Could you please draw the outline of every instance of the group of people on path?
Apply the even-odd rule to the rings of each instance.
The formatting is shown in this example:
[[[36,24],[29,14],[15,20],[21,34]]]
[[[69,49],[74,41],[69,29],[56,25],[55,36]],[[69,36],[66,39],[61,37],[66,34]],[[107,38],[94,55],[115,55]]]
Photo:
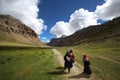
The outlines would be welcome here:
[[[68,69],[68,73],[70,73],[70,70],[73,66],[74,61],[75,63],[75,56],[72,49],[69,51],[67,50],[66,54],[64,56],[64,62],[65,60],[64,65],[64,70],[65,72],[67,68]],[[89,65],[90,65],[90,62],[88,57],[87,54],[85,54],[83,55],[83,59],[84,67],[83,72],[89,75],[90,74],[92,73]]]

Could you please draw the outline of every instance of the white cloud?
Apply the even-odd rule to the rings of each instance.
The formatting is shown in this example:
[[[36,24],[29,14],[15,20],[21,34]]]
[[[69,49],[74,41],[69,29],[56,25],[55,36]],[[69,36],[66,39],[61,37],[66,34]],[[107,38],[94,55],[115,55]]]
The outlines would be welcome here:
[[[55,24],[51,29],[51,33],[56,35],[57,37],[61,37],[63,35],[67,35],[67,36],[72,34],[76,31],[83,28],[88,26],[91,25],[96,25],[97,23],[97,21],[95,17],[93,16],[96,15],[92,12],[87,11],[89,10],[80,9],[78,10],[77,10],[72,14],[71,14],[69,22],[60,21]]]
[[[71,31],[71,27],[69,23],[62,21],[57,22],[52,28],[51,27],[50,33],[55,34],[56,34],[57,37],[61,37],[63,35],[68,35],[74,33]]]
[[[51,41],[46,38],[48,37],[42,37],[42,42],[47,43]]]
[[[37,19],[39,10],[37,6],[39,2],[39,0],[0,0],[0,14],[5,14],[10,15],[20,20],[25,24],[32,28],[37,34],[41,34],[42,32],[42,30],[46,30],[47,26],[45,24],[44,26],[44,21],[41,19]]]
[[[106,0],[106,2],[102,5],[98,5],[95,11],[96,15],[97,15],[98,19],[106,20],[110,20],[116,17],[120,16],[120,0]]]
[[[92,12],[87,11],[89,10],[85,10],[82,8],[80,9],[75,11],[70,17],[70,18],[69,22],[72,28],[73,30],[74,28],[74,31],[81,29],[85,27],[88,27],[90,25],[96,25],[97,23],[95,16],[96,15]]]
[[[99,24],[101,23],[97,23],[97,20],[101,19],[104,20],[110,20],[116,17],[120,16],[120,0],[106,0],[104,1],[106,2],[101,5],[99,5],[97,6],[95,11],[93,12],[89,12],[89,11],[82,8],[79,8],[81,9],[75,11],[75,12],[71,14],[69,21],[70,22],[58,21],[51,29],[51,33],[57,35],[55,36],[59,37],[63,35],[69,35],[80,29],[87,27],[90,25],[94,25]]]
[[[45,40],[48,38],[44,37],[41,39]]]

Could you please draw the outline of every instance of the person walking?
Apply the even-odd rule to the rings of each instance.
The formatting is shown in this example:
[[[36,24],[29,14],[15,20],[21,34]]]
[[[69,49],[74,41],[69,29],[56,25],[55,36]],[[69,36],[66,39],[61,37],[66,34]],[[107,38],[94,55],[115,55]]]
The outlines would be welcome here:
[[[74,50],[69,50],[71,51],[67,51],[64,57],[64,62],[65,60],[64,66],[64,70],[68,69],[68,73],[70,73],[70,70],[73,66],[74,60],[75,62],[75,57],[73,51]]]
[[[89,64],[90,66],[90,62],[88,57],[87,54],[84,54],[83,57],[84,68],[83,72],[88,74],[88,75],[92,74],[91,70]]]

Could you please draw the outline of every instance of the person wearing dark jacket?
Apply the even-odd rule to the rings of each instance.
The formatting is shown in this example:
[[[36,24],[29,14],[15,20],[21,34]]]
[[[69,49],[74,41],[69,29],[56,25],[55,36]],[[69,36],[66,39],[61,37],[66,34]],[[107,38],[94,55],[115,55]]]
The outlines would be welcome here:
[[[89,64],[90,66],[90,62],[87,55],[85,54],[84,56],[83,54],[83,58],[84,68],[83,72],[88,74],[92,74],[91,70]]]
[[[67,51],[64,57],[64,62],[65,60],[64,66],[64,70],[68,69],[68,73],[70,73],[70,70],[73,66],[74,61],[74,57],[73,50],[68,51],[70,52]]]

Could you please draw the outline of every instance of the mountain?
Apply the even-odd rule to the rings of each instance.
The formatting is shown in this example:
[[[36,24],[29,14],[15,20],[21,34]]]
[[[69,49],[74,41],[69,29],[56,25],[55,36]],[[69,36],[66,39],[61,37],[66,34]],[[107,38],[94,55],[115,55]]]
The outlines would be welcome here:
[[[40,42],[36,33],[30,28],[24,24],[19,20],[9,15],[0,15],[0,42],[2,43],[6,42],[17,43],[27,44],[32,45],[42,45],[42,42]]]
[[[69,36],[59,38],[55,38],[51,39],[51,41],[47,44],[50,46],[71,46],[76,45],[87,42],[95,42],[104,41],[111,38],[118,38],[119,41],[120,35],[120,17],[119,17],[117,18],[116,18],[103,24],[99,25],[90,26],[86,28],[84,28],[80,30]]]

